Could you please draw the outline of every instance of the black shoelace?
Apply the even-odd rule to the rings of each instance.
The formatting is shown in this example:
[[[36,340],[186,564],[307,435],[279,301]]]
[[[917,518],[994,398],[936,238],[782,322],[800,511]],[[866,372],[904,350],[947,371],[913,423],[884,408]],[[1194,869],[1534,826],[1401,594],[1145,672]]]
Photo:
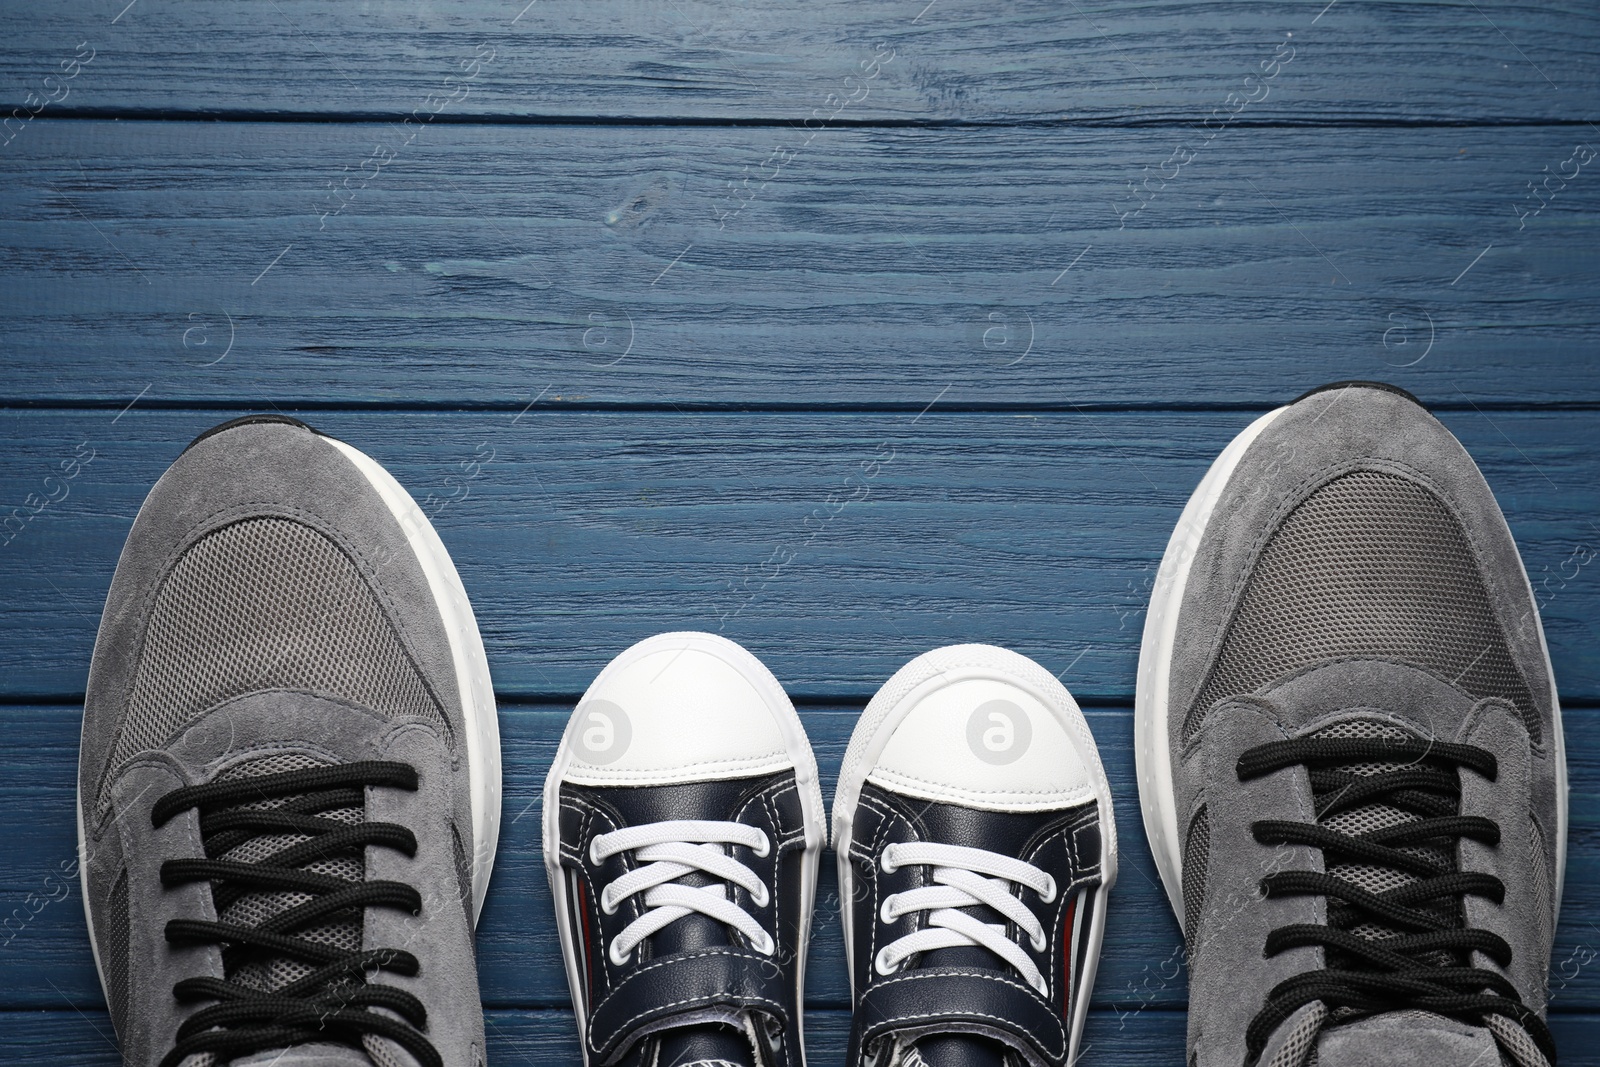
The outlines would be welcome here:
[[[1340,862],[1373,865],[1412,875],[1415,881],[1378,893],[1325,871],[1283,871],[1264,876],[1260,885],[1268,897],[1309,895],[1327,898],[1327,924],[1297,924],[1272,930],[1265,945],[1266,957],[1304,945],[1324,948],[1326,967],[1287,979],[1273,988],[1246,1033],[1249,1056],[1258,1057],[1272,1033],[1300,1007],[1320,999],[1337,1022],[1410,1008],[1481,1024],[1487,1015],[1501,1015],[1522,1026],[1552,1065],[1556,1057],[1549,1029],[1500,973],[1468,965],[1470,951],[1479,951],[1501,966],[1509,965],[1513,951],[1503,937],[1464,925],[1462,904],[1468,895],[1502,903],[1505,886],[1492,875],[1461,871],[1428,855],[1434,849],[1453,856],[1462,838],[1498,845],[1501,830],[1491,819],[1460,815],[1460,774],[1463,767],[1494,781],[1498,769],[1494,755],[1478,747],[1412,738],[1307,738],[1267,743],[1243,753],[1236,769],[1242,782],[1298,764],[1308,768],[1318,822],[1266,820],[1251,824],[1257,842],[1308,846],[1322,850],[1325,870]],[[1419,818],[1355,836],[1323,825],[1334,815],[1379,802]],[[1352,929],[1365,922],[1398,932],[1396,936],[1369,938]],[[1362,775],[1342,766],[1362,763],[1401,764],[1393,768]]]
[[[209,881],[217,916],[248,892],[289,891],[310,897],[257,925],[182,919],[169,921],[164,935],[171,944],[220,944],[226,978],[185,978],[173,987],[180,1002],[217,1001],[181,1023],[174,1045],[159,1067],[175,1067],[192,1054],[211,1053],[221,1062],[256,1052],[315,1042],[338,1043],[361,1049],[366,1035],[382,1036],[405,1048],[423,1067],[443,1067],[442,1057],[421,1032],[426,1028],[426,1010],[418,998],[400,989],[366,981],[381,970],[412,977],[420,971],[416,956],[400,950],[348,950],[295,935],[310,925],[369,907],[389,907],[415,914],[421,909],[421,895],[411,886],[392,881],[349,880],[301,869],[314,862],[352,856],[361,859],[367,846],[385,846],[413,857],[418,843],[409,829],[393,823],[338,821],[318,813],[364,807],[366,786],[417,789],[417,771],[404,763],[371,761],[261,775],[181,788],[163,796],[151,811],[156,828],[181,812],[198,808],[205,858],[168,860],[160,868],[163,886]],[[289,984],[268,991],[232,978],[243,963],[275,959],[291,959],[314,969]],[[306,838],[252,864],[217,858],[261,835],[298,835]],[[242,806],[287,797],[270,809]]]

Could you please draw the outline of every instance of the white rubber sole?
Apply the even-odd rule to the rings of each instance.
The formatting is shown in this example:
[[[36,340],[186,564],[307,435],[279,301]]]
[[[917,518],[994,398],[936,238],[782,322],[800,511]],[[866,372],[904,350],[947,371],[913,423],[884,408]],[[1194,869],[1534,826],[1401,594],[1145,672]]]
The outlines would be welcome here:
[[[1181,848],[1178,835],[1168,733],[1168,698],[1171,662],[1175,646],[1178,618],[1193,558],[1216,505],[1241,459],[1252,443],[1286,408],[1278,408],[1256,419],[1227,446],[1210,468],[1185,506],[1162,559],[1147,612],[1137,673],[1135,704],[1135,756],[1143,823],[1161,880],[1181,925],[1184,915],[1181,879]]]
[[[835,793],[832,818],[847,966],[854,987],[854,954],[849,950],[853,928],[853,904],[856,898],[853,867],[849,859],[853,823],[862,787],[898,726],[919,702],[938,689],[973,678],[1000,679],[1023,690],[1054,714],[1073,739],[1092,780],[1102,833],[1102,885],[1090,927],[1082,936],[1088,939],[1080,995],[1074,1009],[1069,1047],[1069,1063],[1075,1054],[1087,1014],[1102,942],[1110,891],[1117,878],[1116,830],[1109,783],[1087,722],[1072,696],[1036,662],[1009,650],[988,645],[961,645],[935,649],[908,662],[887,681],[861,715],[847,748]],[[960,655],[962,665],[952,668],[945,663],[952,654]],[[901,694],[892,700],[885,697],[891,693]]]
[[[338,449],[365,476],[398,521],[428,581],[449,640],[465,726],[474,844],[471,861],[474,920],[481,912],[495,859],[501,810],[501,763],[497,711],[486,657],[474,615],[456,569],[435,529],[407,491],[377,462],[347,443],[320,434],[316,436]],[[86,838],[80,794],[76,804],[80,887],[92,953],[104,996],[108,987],[98,949],[89,901]]]
[[[383,500],[400,525],[428,581],[450,645],[464,723],[473,831],[473,852],[471,858],[474,920],[482,911],[496,854],[501,814],[502,773],[497,711],[486,655],[471,606],[455,566],[434,527],[409,494],[385,468],[359,450],[340,440],[324,437],[359,469]]]
[[[1174,651],[1180,611],[1193,558],[1218,502],[1247,449],[1288,408],[1283,406],[1256,419],[1224,449],[1187,502],[1161,562],[1147,614],[1138,667],[1135,704],[1135,754],[1142,814],[1149,844],[1170,903],[1180,925],[1184,922],[1181,847],[1173,787],[1169,730],[1170,669]],[[1557,772],[1558,816],[1555,901],[1557,914],[1564,889],[1568,811],[1568,792],[1564,736],[1559,701],[1554,699],[1553,737]],[[1542,624],[1534,614],[1547,673],[1555,697],[1554,676]],[[1532,603],[1536,603],[1524,566],[1523,575]]]
[[[1552,747],[1556,765],[1556,789],[1558,808],[1556,875],[1552,930],[1559,919],[1560,908],[1564,893],[1567,851],[1567,836],[1569,824],[1569,791],[1563,721],[1550,653],[1537,607],[1538,602],[1518,552],[1518,559],[1529,594],[1530,602],[1535,605],[1535,621],[1547,675],[1550,680],[1553,712],[1552,723]]]
[[[801,931],[797,965],[797,984],[802,1003],[820,857],[826,841],[826,824],[817,765],[801,720],[776,677],[753,654],[736,643],[716,634],[687,631],[658,634],[634,644],[608,663],[578,702],[579,708],[610,674],[644,657],[663,651],[697,650],[713,655],[735,668],[762,695],[777,720],[794,770],[803,810],[806,851],[802,865],[802,905],[805,918]],[[556,923],[585,1064],[589,1064],[583,977],[579,969],[578,933],[571,928],[567,882],[560,863],[559,790],[572,761],[569,729],[564,732],[544,786],[542,814],[543,860],[555,906]],[[802,1067],[804,1063],[803,1018],[796,1020],[797,1033],[802,1035]]]
[[[92,955],[103,997],[109,1007],[110,1002],[109,989],[99,951],[89,899],[88,866],[85,845],[86,841],[81,800],[81,772],[79,785],[75,789],[77,837],[77,858],[79,866],[80,895],[82,900],[84,917]]]

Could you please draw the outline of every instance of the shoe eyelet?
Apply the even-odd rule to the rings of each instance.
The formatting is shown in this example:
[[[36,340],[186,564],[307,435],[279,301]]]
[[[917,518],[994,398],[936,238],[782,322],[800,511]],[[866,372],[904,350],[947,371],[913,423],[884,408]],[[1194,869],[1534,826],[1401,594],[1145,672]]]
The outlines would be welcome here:
[[[612,896],[610,890],[610,885],[600,893],[600,909],[602,913],[608,916],[613,915],[617,912],[619,904]]]
[[[885,873],[893,873],[898,869],[898,865],[893,862],[891,858],[891,852],[894,846],[889,844],[884,849],[880,855],[880,869]]]
[[[879,975],[886,976],[893,974],[898,968],[889,966],[886,962],[886,956],[888,952],[888,946],[877,953],[874,959],[874,968]]]
[[[598,836],[591,839],[591,843],[588,851],[589,862],[594,865],[598,865],[603,862],[602,858],[598,855]]]
[[[1047,904],[1052,903],[1056,900],[1058,891],[1058,886],[1053,876],[1047,875],[1047,884],[1044,891],[1040,894],[1042,902]]]
[[[750,894],[753,902],[757,907],[766,907],[771,901],[771,896],[765,884],[758,882],[756,886],[757,891]]]
[[[1047,1000],[1050,995],[1047,981],[1046,982],[1042,980],[1033,986],[1041,996],[1044,996]]]
[[[758,847],[753,850],[755,855],[759,857],[765,857],[769,855],[771,851],[771,840],[767,834],[762,833],[760,842]]]
[[[614,941],[608,946],[607,953],[607,957],[614,966],[624,966],[629,960],[632,952],[618,956],[617,949],[618,942]]]
[[[761,933],[761,940],[754,943],[754,947],[763,954],[772,955],[776,948],[776,944],[774,939],[770,934],[763,930]]]
[[[885,924],[891,924],[897,921],[899,913],[891,911],[892,904],[897,900],[897,894],[890,894],[884,898],[879,913],[880,921]]]
[[[1036,938],[1030,938],[1030,944],[1034,952],[1043,952],[1047,946],[1048,942],[1042,934]]]

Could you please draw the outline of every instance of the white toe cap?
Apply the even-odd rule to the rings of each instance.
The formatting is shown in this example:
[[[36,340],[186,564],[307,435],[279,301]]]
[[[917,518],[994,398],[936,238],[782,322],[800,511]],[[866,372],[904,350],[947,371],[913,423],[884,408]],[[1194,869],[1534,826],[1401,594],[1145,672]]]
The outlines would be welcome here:
[[[1037,676],[1025,683],[999,664],[970,663],[927,679],[910,692],[888,717],[892,731],[866,778],[898,793],[991,810],[1028,811],[1060,808],[1096,799],[1100,774],[1096,757],[1085,754],[1083,746],[1093,742],[1073,728],[1082,716],[1063,687],[1045,674],[1052,687],[1042,693]]]
[[[709,633],[661,634],[634,645],[611,662],[589,688],[569,723],[566,743],[572,759],[564,778],[575,783],[598,785],[650,785],[751,776],[794,766],[779,717],[793,714],[779,684],[753,655],[734,643]]]

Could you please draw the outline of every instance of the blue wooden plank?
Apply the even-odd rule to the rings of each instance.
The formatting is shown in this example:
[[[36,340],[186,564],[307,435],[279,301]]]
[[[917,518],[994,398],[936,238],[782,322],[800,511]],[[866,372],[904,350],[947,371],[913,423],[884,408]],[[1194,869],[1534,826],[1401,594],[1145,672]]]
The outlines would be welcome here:
[[[0,925],[11,916],[0,958],[0,1009],[98,1004],[100,994],[86,940],[76,885],[58,880],[73,857],[77,708],[0,708],[0,726],[8,736],[30,739],[0,752],[0,805],[32,815],[14,825],[0,873]],[[541,787],[570,709],[509,706],[500,712],[505,766],[503,827],[496,870],[479,930],[479,960],[484,1001],[495,1007],[563,1007],[568,999],[540,852],[539,825]],[[1143,833],[1135,791],[1131,713],[1124,709],[1090,709],[1088,716],[1114,790],[1122,872],[1111,905],[1094,1004],[1124,1014],[1182,1006],[1187,999],[1181,935],[1160,889]],[[1562,1011],[1600,1009],[1600,933],[1593,924],[1600,911],[1600,710],[1567,712],[1572,811],[1566,896],[1552,960],[1552,1007]],[[831,854],[823,865],[808,974],[808,1002],[820,1007],[845,1008],[848,998]],[[819,761],[828,798],[859,709],[805,707],[801,713]]]
[[[38,9],[14,3],[0,10],[7,47],[0,59],[0,101],[106,112],[406,114],[437,109],[442,116],[771,118],[795,123],[848,101],[842,120],[915,121],[1117,120],[1198,122],[1236,93],[1251,100],[1249,117],[1269,121],[1592,118],[1600,79],[1600,24],[1591,5],[1484,1],[1198,5],[1169,0],[1133,5],[1094,0],[1064,5],[1047,0],[992,5],[978,0],[908,0],[868,5],[836,0],[773,7],[692,0],[650,6],[620,0],[456,1],[389,0],[352,7],[318,0],[236,0],[224,8],[198,0],[108,0]],[[94,57],[70,82],[45,82],[82,43]],[[1293,57],[1276,78],[1259,80],[1274,55]]]
[[[1252,417],[1247,413],[308,413],[313,423],[357,445],[394,471],[433,517],[473,596],[497,686],[506,695],[546,698],[579,694],[606,660],[635,640],[664,629],[718,629],[760,653],[796,695],[863,702],[902,662],[933,646],[969,640],[998,642],[1041,660],[1083,698],[1130,701],[1144,608],[1158,562],[1185,500],[1213,458]],[[102,602],[127,528],[150,485],[192,437],[228,412],[14,411],[0,414],[0,503],[31,509],[64,487],[44,481],[80,448],[96,450],[60,503],[47,503],[0,550],[0,584],[10,591],[9,610],[0,615],[0,691],[15,698],[81,693]],[[1476,455],[1505,509],[1541,598],[1555,669],[1568,700],[1600,701],[1596,412],[1449,412],[1445,421]],[[463,465],[493,457],[463,484]],[[1431,395],[1452,396],[1454,383],[1442,378]]]
[[[814,136],[784,127],[448,126],[413,136],[393,124],[37,121],[3,152],[8,194],[0,208],[0,349],[6,364],[0,402],[379,404],[520,408],[524,405],[791,406],[1050,406],[1267,405],[1334,378],[1382,377],[1446,404],[1600,403],[1599,243],[1600,135],[1581,127],[1290,129],[829,129]]]
[[[112,1032],[108,1017],[99,1011],[82,1014],[60,1012],[0,1013],[0,1037],[15,1067],[54,1067],[65,1060],[88,1067],[116,1067],[121,1063],[107,1039]],[[1098,1067],[1181,1063],[1183,1058],[1186,1017],[1182,1012],[1153,1011],[1134,1016],[1092,1011],[1085,1027],[1082,1062]],[[577,1067],[580,1063],[576,1032],[569,1012],[492,1010],[486,1015],[489,1061],[497,1067]],[[1600,1063],[1600,1015],[1554,1015],[1551,1023],[1563,1067]],[[848,1039],[849,1015],[841,1011],[814,1011],[806,1015],[807,1058],[810,1063],[827,1065],[843,1063]]]
[[[12,1067],[54,1067],[66,1061],[85,1067],[120,1067],[109,1018],[102,1009],[82,1011],[0,1012],[0,1042]],[[489,1063],[497,1067],[579,1067],[581,1062],[575,1025],[569,1011],[492,1009],[486,1013]],[[1092,1012],[1085,1029],[1083,1062],[1095,1065],[1139,1065],[1180,1062],[1183,1054],[1185,1018],[1182,1012],[1153,1011],[1125,1018],[1110,1012]],[[842,1010],[807,1011],[805,1026],[807,1062],[821,1066],[844,1063],[849,1031],[849,1015]],[[1600,1030],[1590,1016],[1569,1016],[1557,1020],[1558,1041],[1572,1045]],[[1562,1067],[1580,1060],[1563,1056]]]

